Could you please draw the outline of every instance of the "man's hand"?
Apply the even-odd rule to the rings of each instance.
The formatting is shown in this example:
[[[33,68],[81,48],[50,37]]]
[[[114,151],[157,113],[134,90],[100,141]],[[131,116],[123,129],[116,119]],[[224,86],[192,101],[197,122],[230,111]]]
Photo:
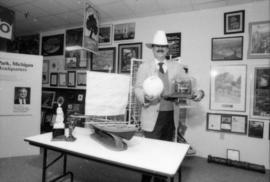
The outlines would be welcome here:
[[[199,102],[197,101],[201,101],[204,97],[204,95],[205,95],[203,90],[197,90],[199,91],[194,91],[192,94],[192,96],[193,100]]]
[[[158,97],[154,96],[150,96],[145,94],[144,97],[145,103],[144,101],[144,106],[154,105],[160,102],[160,96]]]

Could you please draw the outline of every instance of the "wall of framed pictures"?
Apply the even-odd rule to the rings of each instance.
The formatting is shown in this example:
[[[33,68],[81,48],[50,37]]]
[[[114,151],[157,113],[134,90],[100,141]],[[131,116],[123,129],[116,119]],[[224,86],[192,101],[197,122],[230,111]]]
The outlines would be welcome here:
[[[268,95],[267,89],[269,84],[268,70],[270,65],[269,54],[269,30],[268,26],[270,1],[257,1],[252,3],[201,11],[171,14],[111,22],[101,23],[100,48],[101,56],[83,55],[66,57],[66,51],[61,55],[44,57],[49,63],[49,69],[44,71],[45,77],[43,87],[63,89],[85,89],[84,83],[78,82],[79,78],[83,78],[83,71],[90,70],[107,72],[111,71],[120,74],[127,74],[128,70],[125,66],[124,58],[132,49],[125,51],[129,46],[141,49],[141,57],[145,60],[153,59],[152,51],[146,47],[145,43],[151,42],[155,31],[159,29],[165,30],[168,35],[177,35],[177,49],[182,49],[178,52],[174,50],[181,63],[188,66],[190,75],[196,79],[197,87],[205,90],[205,98],[199,103],[193,103],[194,107],[187,110],[186,121],[188,129],[185,137],[201,157],[205,157],[210,154],[218,156],[225,157],[227,148],[241,152],[241,160],[265,165],[269,170],[269,132],[269,101],[261,98]],[[211,130],[213,126],[207,124],[207,112],[213,117],[229,118],[235,116],[245,116],[246,130],[240,134],[236,132],[228,132],[231,125],[226,123],[227,119],[222,120],[222,129]],[[68,29],[42,33],[40,37],[62,34],[66,37]],[[50,86],[50,74],[57,72],[59,81],[57,86]],[[74,87],[68,87],[68,72],[70,72],[70,78],[76,82]],[[55,63],[56,57],[61,57],[61,63]],[[215,124],[220,121],[211,118],[211,122]],[[246,150],[250,146],[260,150]],[[212,79],[211,74],[217,74]],[[81,58],[85,59],[79,64]],[[234,125],[232,131],[236,130]],[[73,27],[77,29],[81,27]]]

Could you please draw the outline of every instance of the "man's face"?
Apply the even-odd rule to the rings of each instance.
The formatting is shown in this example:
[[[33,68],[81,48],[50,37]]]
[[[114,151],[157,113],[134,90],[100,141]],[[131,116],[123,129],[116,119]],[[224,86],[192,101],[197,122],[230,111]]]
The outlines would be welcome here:
[[[20,90],[19,91],[19,97],[23,99],[27,97],[27,90],[26,89],[22,89]]]
[[[159,60],[161,61],[165,59],[165,57],[169,50],[168,46],[158,45],[153,45],[152,49],[153,51],[154,57]]]

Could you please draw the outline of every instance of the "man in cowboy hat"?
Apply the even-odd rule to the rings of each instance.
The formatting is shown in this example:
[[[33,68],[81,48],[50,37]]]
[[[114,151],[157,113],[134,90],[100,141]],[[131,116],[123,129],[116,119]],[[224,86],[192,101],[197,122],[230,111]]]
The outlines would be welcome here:
[[[170,44],[168,43],[166,35],[164,31],[158,30],[154,35],[152,43],[146,43],[146,46],[152,50],[154,56],[154,60],[145,60],[140,66],[137,73],[135,88],[135,94],[140,103],[143,105],[141,113],[141,126],[143,133],[145,137],[169,141],[174,141],[175,127],[174,118],[179,118],[179,109],[174,102],[164,99],[163,95],[168,95],[174,92],[174,82],[178,79],[185,78],[186,76],[184,68],[176,61],[170,61],[165,59],[167,52],[168,54]],[[158,97],[154,97],[145,93],[143,86],[144,81],[149,77],[153,76],[153,75],[158,76],[162,80],[163,86],[163,91]],[[202,97],[201,93],[193,89],[193,97],[195,101],[199,101]],[[150,181],[152,177],[145,175],[143,175],[142,181]],[[160,181],[160,179],[156,179],[153,181]]]

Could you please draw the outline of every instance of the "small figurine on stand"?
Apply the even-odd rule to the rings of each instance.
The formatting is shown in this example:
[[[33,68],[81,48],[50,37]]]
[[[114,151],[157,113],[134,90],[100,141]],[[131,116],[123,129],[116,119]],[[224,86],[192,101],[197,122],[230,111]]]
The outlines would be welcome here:
[[[53,136],[52,140],[64,140],[66,139],[65,134],[64,116],[64,114],[61,106],[61,104],[58,104],[58,107],[56,113],[56,118],[55,122],[53,126],[52,135]]]
[[[74,141],[77,139],[72,135],[74,134],[72,134],[76,125],[76,120],[74,118],[70,118],[68,123],[69,135],[66,139],[68,141]]]

